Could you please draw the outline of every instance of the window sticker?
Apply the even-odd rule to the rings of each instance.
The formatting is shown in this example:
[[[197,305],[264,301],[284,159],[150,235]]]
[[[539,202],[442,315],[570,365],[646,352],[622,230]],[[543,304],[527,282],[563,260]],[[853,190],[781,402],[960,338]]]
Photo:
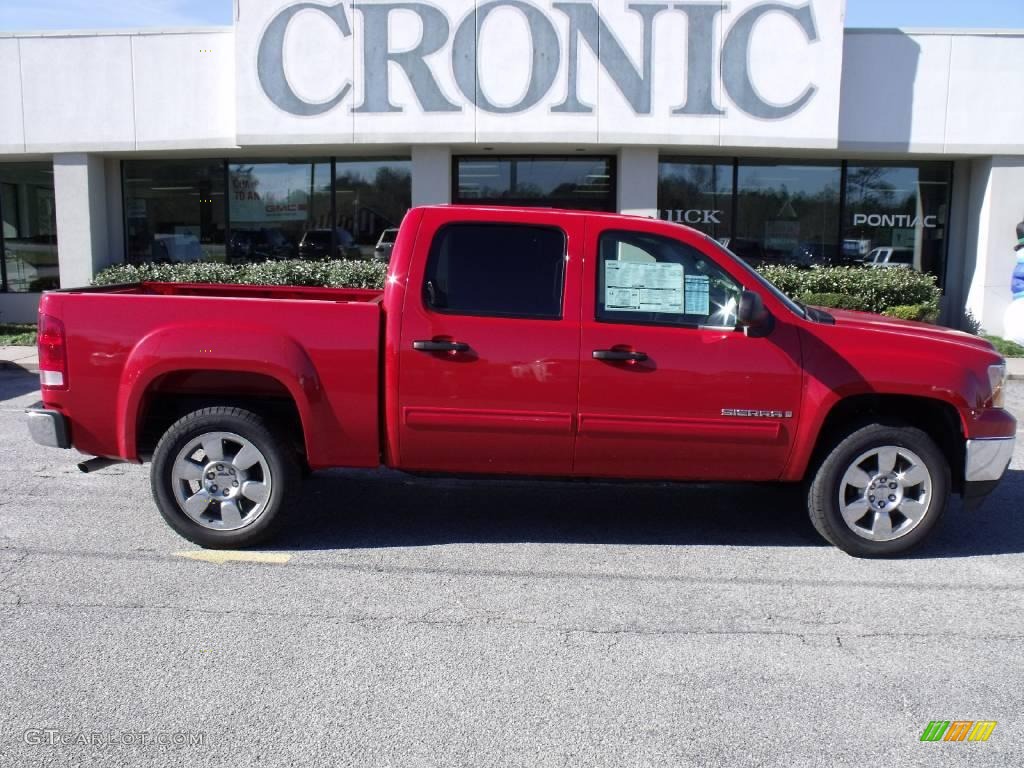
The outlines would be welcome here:
[[[684,270],[682,264],[668,263],[639,263],[610,260],[605,262],[605,309],[609,311],[646,312],[684,314]]]
[[[692,315],[706,316],[710,315],[710,277],[703,275],[685,275],[685,314]]]

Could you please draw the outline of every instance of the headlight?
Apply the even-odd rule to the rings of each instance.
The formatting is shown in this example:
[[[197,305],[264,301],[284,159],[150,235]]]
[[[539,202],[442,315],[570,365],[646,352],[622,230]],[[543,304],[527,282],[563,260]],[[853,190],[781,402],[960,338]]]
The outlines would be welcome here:
[[[1005,403],[1005,387],[1007,371],[1006,363],[989,366],[988,373],[991,395],[991,407],[996,408],[1002,408]]]

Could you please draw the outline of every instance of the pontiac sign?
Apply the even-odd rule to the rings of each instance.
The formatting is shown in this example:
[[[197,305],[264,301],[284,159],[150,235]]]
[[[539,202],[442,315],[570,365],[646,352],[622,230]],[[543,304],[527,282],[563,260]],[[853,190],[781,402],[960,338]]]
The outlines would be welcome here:
[[[588,131],[585,120],[596,117],[595,138],[603,118],[613,118],[613,132],[658,136],[697,125],[692,137],[703,144],[702,134],[720,135],[734,117],[740,129],[792,121],[821,101],[810,133],[802,127],[794,138],[812,138],[825,145],[834,144],[838,117],[838,66],[841,62],[842,0],[795,3],[742,0],[735,2],[552,2],[546,6],[529,0],[358,2],[319,3],[307,0],[243,0],[238,26],[239,75],[248,82],[259,104],[239,92],[239,135],[272,137],[276,131],[324,136],[337,127],[359,139],[359,126],[383,126],[416,136],[424,124],[444,134],[441,118],[454,135],[470,126],[451,121],[452,115],[469,114],[475,138],[481,129],[473,114],[495,116],[497,131],[521,132],[512,120],[529,115],[531,130]],[[387,117],[405,115],[401,125]],[[427,119],[418,125],[411,115]]]

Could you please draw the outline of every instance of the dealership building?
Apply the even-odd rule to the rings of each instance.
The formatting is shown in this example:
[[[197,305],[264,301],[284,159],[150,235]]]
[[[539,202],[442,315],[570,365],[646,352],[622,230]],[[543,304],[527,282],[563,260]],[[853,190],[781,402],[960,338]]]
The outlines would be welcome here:
[[[621,0],[410,0],[360,3],[301,0],[236,0],[231,28],[0,34],[0,285],[0,322],[33,320],[41,290],[84,285],[109,264],[213,260],[230,262],[297,257],[312,243],[324,254],[368,256],[384,231],[397,226],[410,205],[447,202],[548,206],[622,212],[683,222],[720,239],[752,263],[834,264],[887,263],[934,274],[944,290],[943,318],[955,325],[967,307],[990,332],[1000,333],[1010,296],[1016,225],[1024,216],[1024,32],[844,28],[844,0],[742,0],[662,3]]]

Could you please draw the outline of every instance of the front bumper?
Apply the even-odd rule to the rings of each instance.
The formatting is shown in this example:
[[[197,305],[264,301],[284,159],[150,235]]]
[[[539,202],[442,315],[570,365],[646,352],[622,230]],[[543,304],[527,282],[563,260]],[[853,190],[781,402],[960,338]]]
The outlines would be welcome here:
[[[1015,437],[976,439],[966,441],[966,453],[963,500],[968,509],[976,509],[997,486],[1006,471],[1013,456],[1015,445]]]
[[[71,447],[67,420],[64,415],[56,411],[47,408],[41,401],[26,409],[29,432],[34,441],[42,446],[67,449]]]
[[[1006,471],[1013,456],[1015,441],[1014,437],[966,440],[966,453],[965,482],[985,482],[998,481]]]

